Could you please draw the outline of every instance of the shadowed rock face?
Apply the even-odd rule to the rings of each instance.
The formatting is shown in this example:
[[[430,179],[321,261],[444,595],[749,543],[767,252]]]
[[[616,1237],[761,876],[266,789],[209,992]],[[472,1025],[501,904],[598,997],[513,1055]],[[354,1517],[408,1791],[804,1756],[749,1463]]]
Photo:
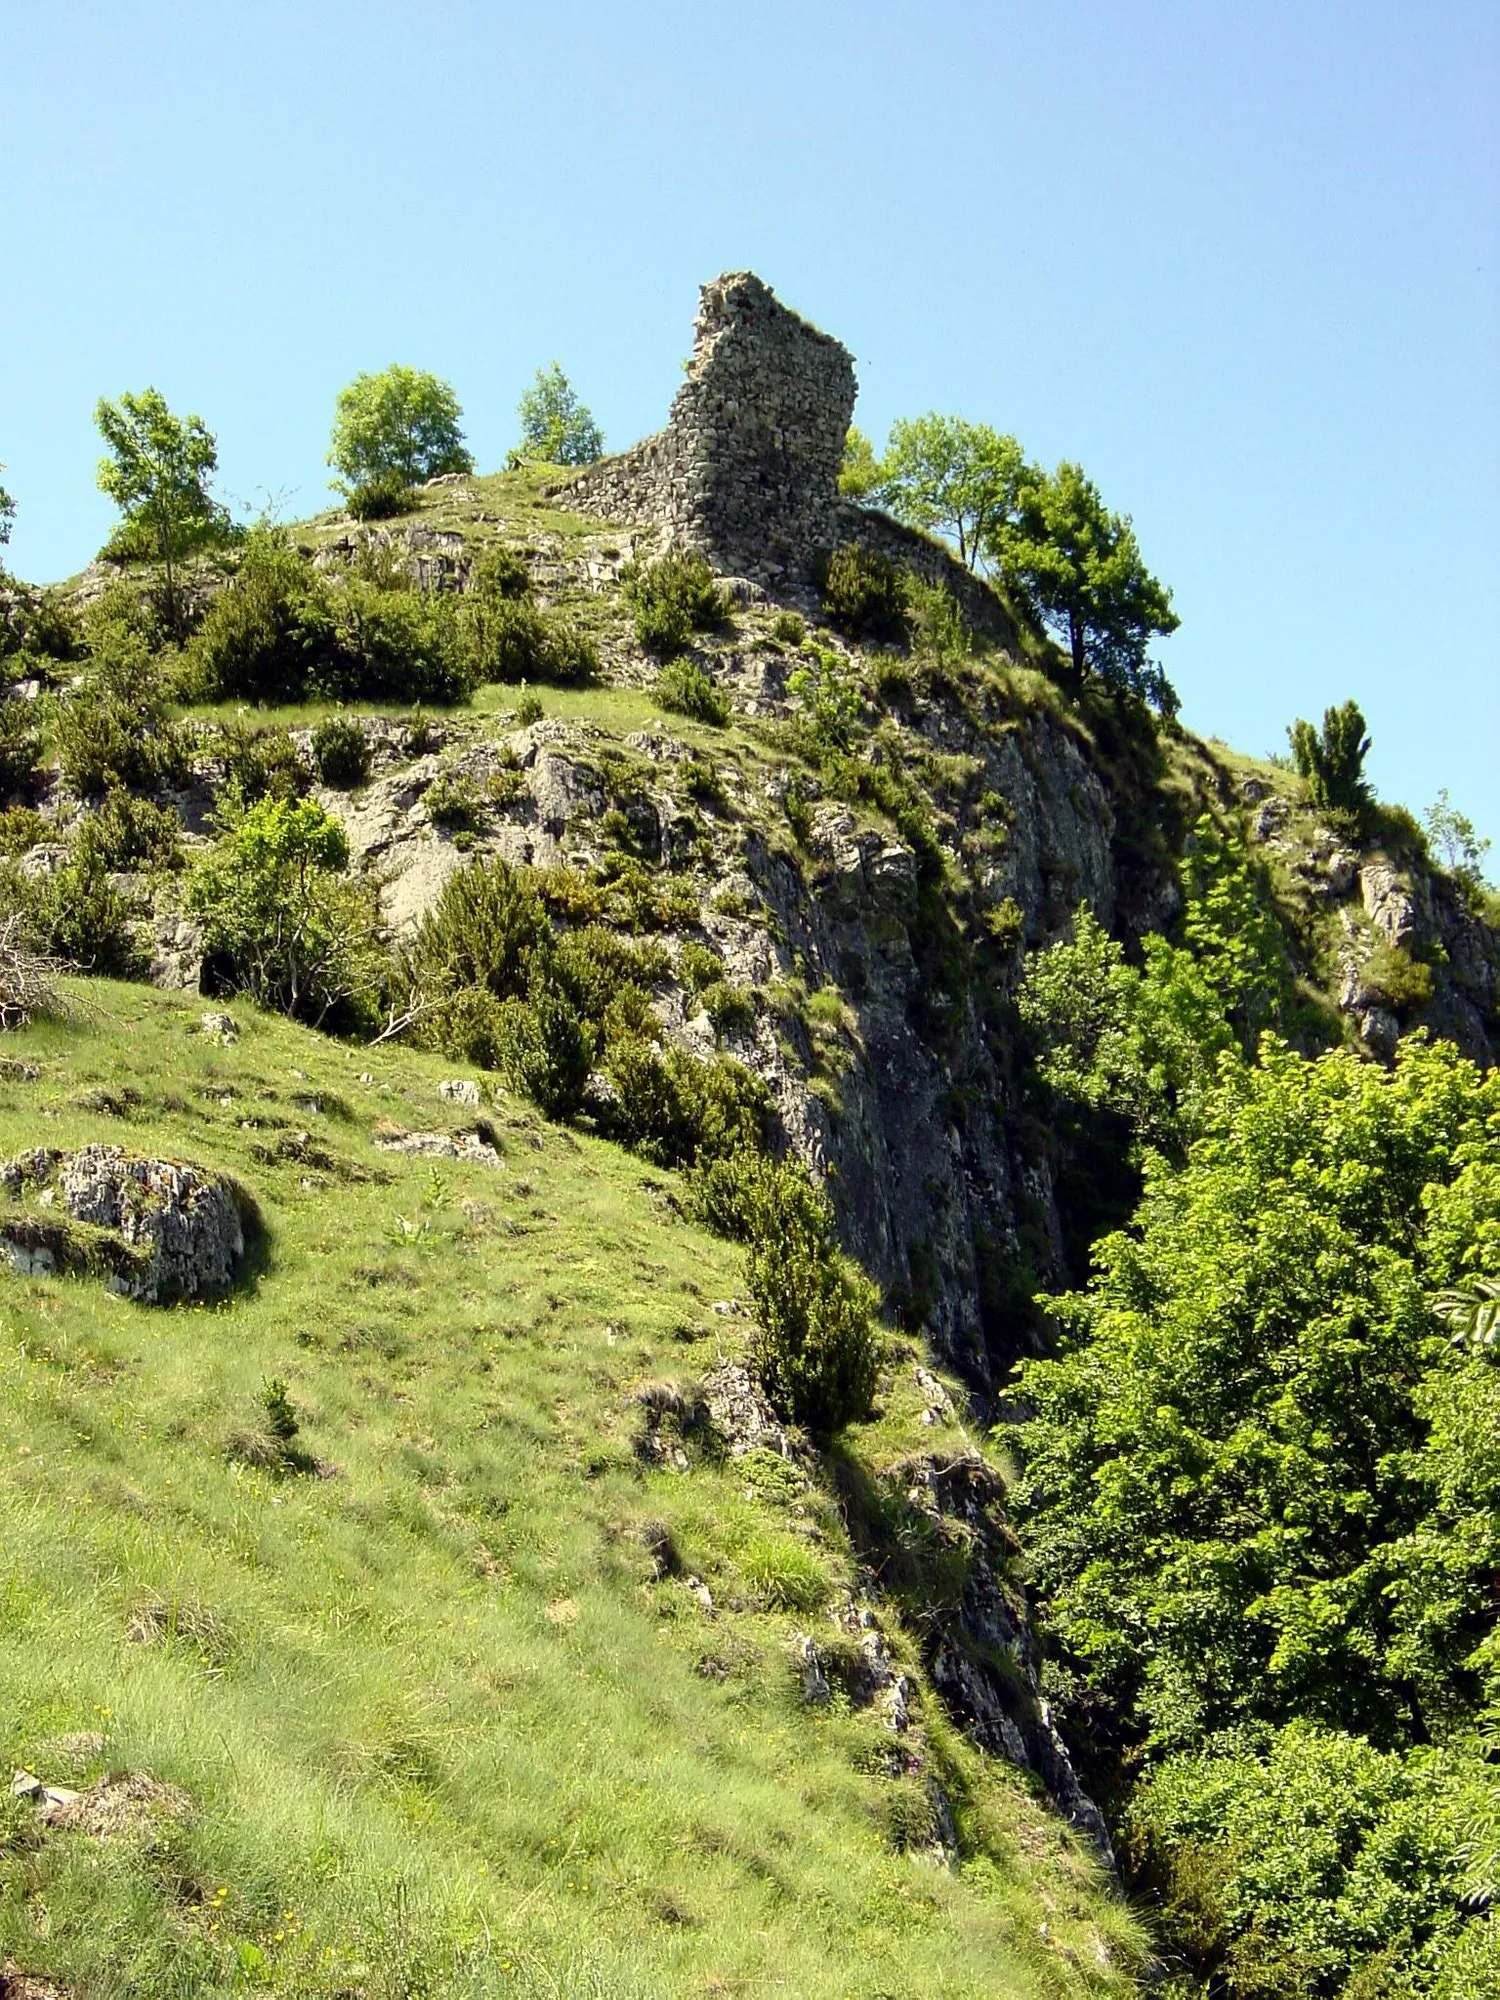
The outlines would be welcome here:
[[[766,285],[750,272],[725,275],[703,287],[691,359],[665,429],[620,456],[589,469],[566,487],[567,505],[613,517],[646,520],[666,530],[670,539],[700,549],[724,570],[773,576],[804,573],[810,558],[834,540],[840,508],[837,481],[857,388],[849,351],[781,304]]]

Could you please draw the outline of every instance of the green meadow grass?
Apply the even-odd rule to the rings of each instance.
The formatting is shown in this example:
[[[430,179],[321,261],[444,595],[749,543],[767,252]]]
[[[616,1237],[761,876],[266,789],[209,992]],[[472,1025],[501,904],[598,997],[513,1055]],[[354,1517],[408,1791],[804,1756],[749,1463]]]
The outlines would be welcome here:
[[[1129,1990],[1135,1925],[1018,1776],[967,1747],[926,1694],[922,1715],[960,1826],[963,1860],[949,1868],[923,1853],[924,1783],[880,1774],[885,1735],[872,1715],[804,1705],[791,1647],[855,1575],[838,1509],[819,1483],[695,1457],[687,1473],[645,1467],[633,1448],[637,1384],[695,1374],[744,1345],[745,1321],[711,1309],[744,1289],[738,1253],[683,1220],[671,1178],[502,1096],[489,1111],[496,1165],[393,1156],[373,1143],[378,1121],[452,1130],[467,1115],[437,1096],[445,1065],[395,1048],[349,1049],[236,1002],[241,1040],[223,1050],[199,1032],[200,1003],[97,981],[69,986],[73,1017],[5,1037],[0,1055],[41,1066],[37,1081],[0,1080],[0,1153],[102,1140],[228,1170],[252,1193],[264,1224],[243,1285],[222,1304],[161,1309],[125,1302],[89,1279],[0,1276],[0,1755],[54,1783],[135,1771],[182,1790],[190,1810],[112,1839],[41,1830],[29,1803],[0,1804],[0,1961],[59,1980],[72,1996],[353,1995],[1061,1995]],[[233,1454],[271,1377],[284,1379],[320,1474],[272,1474]],[[850,1449],[886,1461],[919,1443],[918,1395],[892,1376],[881,1417]],[[667,1529],[680,1573],[658,1579],[650,1548]],[[708,1585],[712,1616],[682,1578]]]

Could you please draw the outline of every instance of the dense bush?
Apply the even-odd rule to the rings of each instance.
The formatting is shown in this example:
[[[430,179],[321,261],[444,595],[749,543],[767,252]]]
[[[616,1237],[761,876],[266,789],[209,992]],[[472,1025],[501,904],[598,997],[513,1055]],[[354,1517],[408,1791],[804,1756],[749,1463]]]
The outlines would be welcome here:
[[[15,699],[0,702],[0,800],[26,793],[33,779],[41,752],[41,737],[36,725],[33,703]]]
[[[370,768],[370,749],[361,725],[353,718],[336,715],[322,719],[315,727],[312,738],[312,754],[319,774],[325,784],[335,789],[352,790],[366,783]]]
[[[689,659],[675,659],[662,667],[654,691],[658,703],[666,710],[705,723],[722,727],[731,719],[732,709],[728,696],[718,688],[700,665]]]
[[[1300,718],[1288,730],[1294,763],[1316,806],[1341,817],[1357,830],[1372,800],[1363,772],[1364,760],[1370,746],[1363,715],[1353,700],[1325,710],[1321,730]]]
[[[907,585],[905,575],[892,561],[855,543],[843,543],[833,551],[828,561],[823,588],[823,608],[830,621],[851,637],[898,643],[907,637]]]
[[[786,1415],[819,1433],[828,1433],[868,1414],[877,1372],[872,1289],[838,1254],[831,1208],[800,1167],[782,1167],[760,1176],[747,1192],[749,1219],[748,1284],[756,1309],[755,1359],[768,1396]]]
[[[356,521],[365,522],[394,518],[414,511],[419,504],[417,490],[398,473],[388,472],[374,477],[352,488],[345,497],[345,509]]]
[[[119,872],[137,869],[175,869],[182,865],[181,837],[183,830],[180,814],[172,807],[160,807],[115,785],[108,789],[103,801],[81,828],[78,839],[92,846],[107,872]]]
[[[498,859],[484,859],[452,876],[398,959],[395,1003],[417,1041],[499,1070],[554,1116],[573,1116],[585,1107],[588,1078],[597,1067],[603,1077],[603,1092],[587,1102],[601,1130],[663,1165],[688,1164],[760,1143],[764,1088],[738,1065],[721,1060],[706,1063],[657,1043],[661,1028],[650,1008],[650,989],[669,964],[660,947],[621,938],[595,922],[556,936],[535,877]]]
[[[230,817],[214,847],[196,866],[189,885],[188,903],[203,922],[206,969],[232,990],[246,991],[261,1004],[319,1026],[334,1020],[352,1024],[366,1018],[385,969],[373,896],[345,875],[349,848],[341,827],[313,801],[268,798]]]
[[[625,599],[633,611],[635,636],[642,648],[661,659],[686,649],[695,631],[711,631],[723,625],[729,616],[729,602],[705,558],[695,551],[673,550],[654,562],[629,564],[620,574]]]
[[[84,623],[88,661],[76,687],[56,703],[53,736],[63,773],[80,797],[96,796],[112,784],[132,788],[147,787],[161,777],[182,775],[186,763],[178,732],[166,718],[163,664],[156,650],[157,635],[141,599],[124,584],[114,585],[91,609]]]
[[[1406,1040],[1390,1073],[1341,1051],[1310,1061],[1265,1038],[1256,1064],[1223,1057],[1180,1168],[1151,1157],[1132,1229],[1095,1245],[1097,1276],[1087,1291],[1049,1301],[1064,1336],[1058,1357],[1022,1365],[1016,1391],[1034,1416],[1016,1435],[1027,1465],[1017,1495],[1065,1696],[1086,1706],[1094,1737],[1121,1742],[1147,1779],[1129,1813],[1172,1906],[1198,1912],[1177,1936],[1227,1995],[1367,1993],[1389,1947],[1411,1993],[1443,1992],[1451,1955],[1472,1950],[1453,1894],[1465,1845],[1454,1832],[1485,1722],[1500,1700],[1500,1645],[1492,1580],[1500,1561],[1500,1374],[1491,1349],[1454,1341],[1433,1313],[1433,1293],[1500,1277],[1500,1076],[1482,1076],[1449,1045]],[[1474,1890],[1493,1897],[1500,1879],[1493,1839]],[[1414,1817],[1392,1802],[1431,1789],[1431,1804]]]
[[[39,952],[78,971],[120,978],[139,977],[145,968],[126,902],[110,882],[105,853],[86,823],[75,840],[68,862],[61,868],[28,880],[9,868],[0,880],[0,909],[19,914],[29,943]]]
[[[201,699],[239,698],[282,702],[310,698],[453,702],[471,693],[479,677],[457,610],[449,597],[404,587],[396,576],[347,575],[335,580],[321,573],[280,534],[262,528],[249,535],[233,582],[216,596],[185,652],[191,691]]]
[[[39,813],[27,806],[18,805],[0,810],[0,856],[19,855],[47,839],[53,831]]]
[[[251,805],[264,798],[295,799],[304,795],[311,782],[311,772],[286,728],[270,725],[255,725],[238,716],[223,728],[215,745],[224,761],[226,782],[242,805]]]

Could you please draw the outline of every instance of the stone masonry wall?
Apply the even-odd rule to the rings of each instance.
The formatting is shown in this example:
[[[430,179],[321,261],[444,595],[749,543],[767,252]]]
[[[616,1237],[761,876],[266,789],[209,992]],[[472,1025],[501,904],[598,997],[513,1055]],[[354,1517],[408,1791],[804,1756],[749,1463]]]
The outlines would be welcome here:
[[[843,346],[782,305],[754,274],[736,272],[703,286],[692,356],[665,429],[623,454],[590,467],[559,491],[568,506],[614,518],[647,520],[665,529],[671,539],[700,549],[723,570],[777,576],[804,571],[812,554],[829,544],[839,504],[837,479],[857,391],[852,358]]]
[[[853,359],[843,345],[793,313],[753,273],[726,274],[702,288],[693,352],[665,429],[620,455],[601,461],[554,490],[565,505],[614,520],[648,522],[665,531],[669,540],[701,550],[720,571],[784,583],[807,581],[836,543],[851,539],[952,590],[974,628],[1002,645],[1014,643],[1014,626],[1002,602],[940,543],[841,497],[837,482],[856,393]]]

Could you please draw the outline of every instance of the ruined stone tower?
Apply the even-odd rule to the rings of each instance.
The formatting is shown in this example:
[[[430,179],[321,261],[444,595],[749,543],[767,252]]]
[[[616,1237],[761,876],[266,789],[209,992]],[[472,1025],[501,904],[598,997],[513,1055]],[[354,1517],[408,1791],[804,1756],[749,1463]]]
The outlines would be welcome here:
[[[768,287],[752,273],[724,274],[702,288],[692,356],[665,429],[622,454],[586,470],[564,488],[567,505],[613,518],[647,521],[666,530],[672,540],[700,549],[723,571],[771,576],[798,575],[836,539],[840,508],[837,479],[857,392],[852,358],[844,346],[780,304]]]

